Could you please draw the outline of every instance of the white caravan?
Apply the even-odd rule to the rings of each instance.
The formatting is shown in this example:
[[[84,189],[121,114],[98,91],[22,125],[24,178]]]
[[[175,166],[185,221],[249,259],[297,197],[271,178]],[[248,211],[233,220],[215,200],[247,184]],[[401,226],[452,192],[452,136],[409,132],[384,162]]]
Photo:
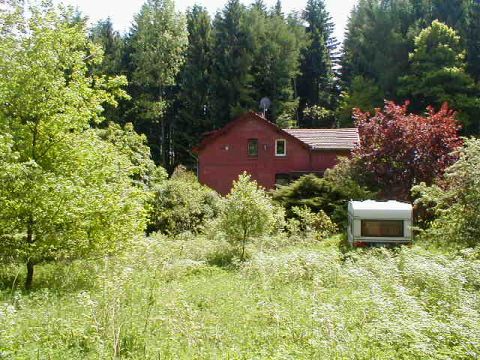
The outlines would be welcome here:
[[[380,202],[368,200],[366,201],[350,201],[348,205],[348,241],[353,246],[361,247],[370,245],[391,244],[409,244],[412,240],[412,228],[413,209],[411,204],[394,201]]]

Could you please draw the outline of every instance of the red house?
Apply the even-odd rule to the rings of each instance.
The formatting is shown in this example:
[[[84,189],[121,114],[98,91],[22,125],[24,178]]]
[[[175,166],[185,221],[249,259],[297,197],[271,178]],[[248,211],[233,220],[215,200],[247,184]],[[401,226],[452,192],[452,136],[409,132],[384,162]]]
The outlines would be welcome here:
[[[337,163],[337,156],[348,156],[355,145],[359,141],[358,132],[356,128],[332,129],[282,129],[253,111],[243,115],[228,124],[223,128],[208,134],[195,150],[198,156],[198,171],[199,181],[222,194],[227,194],[230,190],[233,182],[245,170],[262,186],[268,189],[274,188],[276,184],[284,184],[307,173],[316,173],[322,175],[326,169],[333,167]]]

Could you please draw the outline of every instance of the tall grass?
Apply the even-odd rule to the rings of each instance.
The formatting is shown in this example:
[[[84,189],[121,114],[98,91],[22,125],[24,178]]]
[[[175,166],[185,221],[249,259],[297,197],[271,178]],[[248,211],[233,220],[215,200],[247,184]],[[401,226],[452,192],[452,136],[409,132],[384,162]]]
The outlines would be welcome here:
[[[216,261],[224,250],[222,243],[199,237],[185,237],[172,240],[160,237],[140,240],[128,254],[114,258],[39,267],[37,287],[31,294],[11,289],[11,277],[4,276],[0,300],[0,359],[96,359],[100,358],[165,359],[413,359],[471,359],[480,357],[480,262],[470,257],[433,253],[418,247],[395,250],[380,249],[345,253],[340,251],[336,240],[324,243],[302,241],[292,244],[282,240],[263,239],[245,264]]]

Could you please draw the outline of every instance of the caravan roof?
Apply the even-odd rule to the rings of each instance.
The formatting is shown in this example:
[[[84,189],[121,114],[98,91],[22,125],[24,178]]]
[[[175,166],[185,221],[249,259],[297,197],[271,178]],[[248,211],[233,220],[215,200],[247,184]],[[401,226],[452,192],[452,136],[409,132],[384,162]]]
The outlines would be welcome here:
[[[412,206],[411,204],[394,201],[379,202],[371,200],[365,201],[349,201],[349,213],[351,213],[353,217],[359,218],[382,219],[411,219],[412,215]]]

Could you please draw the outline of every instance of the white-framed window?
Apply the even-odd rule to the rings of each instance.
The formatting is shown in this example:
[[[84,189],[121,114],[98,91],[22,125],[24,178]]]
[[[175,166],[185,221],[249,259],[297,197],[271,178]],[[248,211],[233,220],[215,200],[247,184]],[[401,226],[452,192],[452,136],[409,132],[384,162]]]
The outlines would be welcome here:
[[[286,140],[284,139],[276,139],[275,142],[275,156],[279,156],[279,157],[288,155],[287,154],[286,144]]]

